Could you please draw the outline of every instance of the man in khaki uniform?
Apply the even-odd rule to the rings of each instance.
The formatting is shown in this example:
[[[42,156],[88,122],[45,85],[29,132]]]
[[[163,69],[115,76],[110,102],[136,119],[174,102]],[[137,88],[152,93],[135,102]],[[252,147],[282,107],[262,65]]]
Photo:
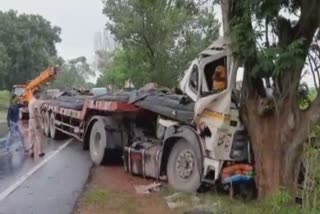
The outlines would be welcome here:
[[[41,102],[37,100],[40,98],[40,94],[38,90],[33,91],[33,98],[30,100],[28,108],[29,110],[29,133],[30,155],[33,159],[34,155],[39,155],[37,156],[42,157],[46,154],[43,151],[41,140],[41,124],[40,109]]]

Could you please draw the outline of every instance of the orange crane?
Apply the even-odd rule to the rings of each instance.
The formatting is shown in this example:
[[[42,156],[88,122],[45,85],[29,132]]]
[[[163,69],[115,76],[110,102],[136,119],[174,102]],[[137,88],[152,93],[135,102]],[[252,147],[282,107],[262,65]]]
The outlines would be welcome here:
[[[39,88],[53,79],[57,73],[57,69],[58,70],[56,66],[50,66],[39,74],[39,75],[28,83],[26,84],[18,84],[13,86],[12,93],[18,97],[19,103],[23,104],[24,106],[20,111],[20,118],[23,119],[27,119],[28,117],[28,104],[29,102],[32,98],[33,91]]]

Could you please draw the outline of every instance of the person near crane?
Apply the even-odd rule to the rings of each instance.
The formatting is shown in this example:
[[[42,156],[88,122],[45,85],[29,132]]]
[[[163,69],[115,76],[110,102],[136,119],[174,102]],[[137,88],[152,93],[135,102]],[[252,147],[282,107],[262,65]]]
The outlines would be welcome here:
[[[42,139],[41,134],[41,124],[40,107],[40,103],[38,99],[39,99],[40,95],[39,91],[37,89],[33,91],[33,96],[29,103],[28,107],[29,113],[29,137],[30,151],[30,155],[32,158],[36,155],[40,156],[38,157],[42,157],[46,154],[43,152],[43,148],[41,140]]]
[[[25,145],[24,138],[19,125],[19,110],[22,106],[22,105],[18,103],[16,95],[12,95],[10,102],[10,105],[8,109],[7,116],[7,122],[9,129],[9,133],[6,142],[6,148],[8,152],[10,151],[9,147],[12,141],[12,137],[14,136],[18,136],[20,139],[20,148],[24,150],[25,152],[29,152],[28,151]]]

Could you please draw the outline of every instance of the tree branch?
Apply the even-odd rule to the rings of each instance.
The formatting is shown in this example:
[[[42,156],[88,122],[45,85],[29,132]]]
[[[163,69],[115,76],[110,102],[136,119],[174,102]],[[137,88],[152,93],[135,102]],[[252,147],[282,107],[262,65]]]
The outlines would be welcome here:
[[[295,33],[296,31],[295,38],[295,39],[304,38],[308,41],[312,41],[316,31],[320,24],[320,15],[319,11],[320,5],[320,1],[318,0],[303,0],[301,3],[301,13],[300,18],[297,25],[294,28]],[[307,42],[306,46],[310,47],[310,42],[309,45]]]

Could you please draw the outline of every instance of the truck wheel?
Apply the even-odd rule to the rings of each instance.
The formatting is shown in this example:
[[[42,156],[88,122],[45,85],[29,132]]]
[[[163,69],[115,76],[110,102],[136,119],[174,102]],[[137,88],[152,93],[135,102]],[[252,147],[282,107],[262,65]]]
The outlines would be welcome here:
[[[49,123],[50,119],[50,115],[49,112],[45,112],[44,115],[44,132],[45,136],[49,137],[50,135],[50,121]]]
[[[41,124],[41,129],[44,133],[44,113],[45,112],[41,111],[41,122],[40,120]]]
[[[67,135],[56,129],[55,123],[56,119],[55,118],[55,114],[51,113],[50,115],[49,126],[50,137],[53,139],[63,139],[67,138]]]
[[[201,176],[198,169],[198,165],[196,155],[193,148],[187,141],[183,140],[179,140],[173,147],[169,156],[167,167],[167,172],[168,182],[170,186],[177,190],[185,192],[196,192],[199,188],[201,184]]]
[[[99,120],[95,122],[92,128],[90,135],[90,145],[89,143],[90,151],[90,156],[93,162],[98,165],[101,165],[105,163],[106,156],[107,150],[107,136],[104,123]]]
[[[41,120],[42,124],[41,125],[43,133],[45,136],[46,122],[45,124],[46,117],[45,119],[46,115],[46,113],[47,112],[43,111],[41,113]]]
[[[49,124],[49,129],[50,137],[53,139],[57,139],[57,131],[55,125],[55,116],[52,112],[50,115]]]

